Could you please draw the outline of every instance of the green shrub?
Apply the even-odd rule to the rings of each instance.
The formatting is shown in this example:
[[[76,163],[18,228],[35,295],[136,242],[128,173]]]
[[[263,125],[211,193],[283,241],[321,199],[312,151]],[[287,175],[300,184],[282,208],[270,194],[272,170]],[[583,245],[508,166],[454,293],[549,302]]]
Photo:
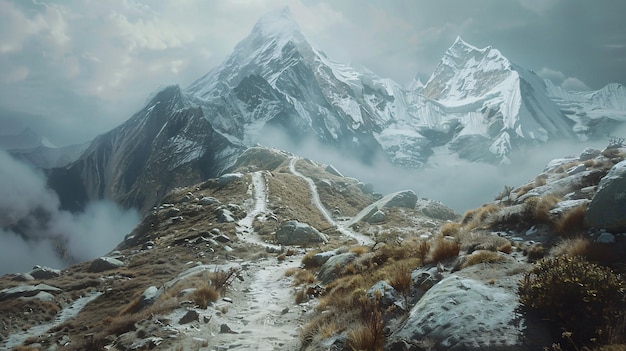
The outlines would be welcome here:
[[[586,344],[593,340],[600,343],[613,342],[611,334],[615,335],[615,327],[620,325],[626,316],[625,304],[626,284],[621,276],[614,273],[608,268],[591,263],[580,257],[559,256],[540,260],[525,275],[519,284],[520,302],[525,306],[539,313],[542,317],[551,321],[564,330],[571,333],[572,339],[581,344]]]

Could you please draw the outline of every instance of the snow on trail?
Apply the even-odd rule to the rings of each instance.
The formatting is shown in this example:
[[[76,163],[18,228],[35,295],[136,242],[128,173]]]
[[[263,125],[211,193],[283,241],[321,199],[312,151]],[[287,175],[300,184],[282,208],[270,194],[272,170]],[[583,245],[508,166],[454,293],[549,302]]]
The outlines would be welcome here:
[[[241,240],[253,244],[259,245],[276,250],[281,250],[280,246],[264,242],[255,232],[253,226],[254,219],[259,215],[262,215],[268,212],[267,206],[268,196],[263,171],[252,172],[251,175],[252,181],[248,189],[248,193],[252,195],[253,204],[247,211],[246,217],[237,222],[237,237]]]
[[[321,213],[327,222],[336,227],[341,234],[355,239],[360,245],[373,245],[374,241],[370,238],[364,235],[357,233],[346,227],[342,224],[338,224],[332,217],[328,211],[321,202],[317,188],[313,180],[305,176],[296,170],[295,165],[299,158],[293,157],[290,160],[289,168],[291,173],[305,180],[307,183],[311,192],[312,202],[314,205]]]
[[[285,276],[285,270],[292,267],[299,267],[302,255],[295,255],[282,262],[278,262],[275,258],[271,259],[265,259],[247,264],[244,281],[235,281],[226,294],[233,302],[218,301],[215,306],[205,310],[197,310],[200,314],[211,318],[209,324],[202,324],[196,329],[189,329],[185,331],[186,337],[180,345],[191,348],[196,344],[201,344],[203,340],[211,350],[294,350],[298,349],[299,332],[298,327],[302,325],[304,318],[303,311],[306,307],[296,305],[291,278]],[[227,325],[234,333],[225,333],[220,331],[223,324]],[[217,313],[220,309],[225,312]]]
[[[84,306],[102,294],[102,292],[92,292],[87,295],[76,300],[58,312],[56,318],[51,322],[37,325],[25,331],[20,331],[10,335],[5,342],[6,349],[11,349],[23,343],[27,339],[31,337],[36,337],[45,334],[49,330],[74,317],[84,308]]]

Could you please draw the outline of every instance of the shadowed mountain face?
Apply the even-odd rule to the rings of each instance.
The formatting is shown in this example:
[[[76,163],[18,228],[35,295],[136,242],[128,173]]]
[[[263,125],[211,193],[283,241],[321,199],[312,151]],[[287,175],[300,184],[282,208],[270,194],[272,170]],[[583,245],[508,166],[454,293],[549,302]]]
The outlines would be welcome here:
[[[53,169],[49,174],[49,185],[59,193],[62,207],[73,210],[80,210],[88,200],[110,199],[127,207],[138,208],[144,213],[173,188],[197,182],[220,173],[234,160],[232,156],[238,154],[239,149],[214,130],[207,121],[201,109],[186,104],[179,87],[171,86],[157,93],[147,106],[136,114],[127,122],[107,133],[97,137],[77,161],[64,168]]]

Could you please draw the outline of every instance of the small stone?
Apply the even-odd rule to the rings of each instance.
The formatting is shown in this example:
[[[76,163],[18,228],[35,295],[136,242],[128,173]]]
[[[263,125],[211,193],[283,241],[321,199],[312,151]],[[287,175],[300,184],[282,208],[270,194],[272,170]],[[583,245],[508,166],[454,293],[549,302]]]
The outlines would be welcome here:
[[[221,234],[214,238],[214,239],[219,242],[226,243],[226,242],[230,242],[231,240],[228,236]]]
[[[286,308],[284,308],[281,312],[282,315],[286,314],[290,312],[290,310],[287,306]]]
[[[187,324],[195,321],[199,321],[199,313],[194,310],[190,310],[179,320],[179,324]]]
[[[600,234],[600,235],[596,240],[597,243],[602,243],[607,244],[614,243],[616,240],[614,235],[610,233],[606,232],[604,232]]]
[[[226,297],[225,296],[222,300],[229,303],[233,303],[233,300],[230,298]]]
[[[220,333],[227,333],[234,334],[238,334],[238,333],[234,331],[226,324],[222,324],[220,327]]]

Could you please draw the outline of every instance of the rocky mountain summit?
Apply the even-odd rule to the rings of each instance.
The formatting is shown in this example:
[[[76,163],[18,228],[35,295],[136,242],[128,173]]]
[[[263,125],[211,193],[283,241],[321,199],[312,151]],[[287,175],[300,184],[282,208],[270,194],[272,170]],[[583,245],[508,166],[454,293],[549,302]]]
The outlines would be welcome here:
[[[382,196],[355,178],[342,177],[339,169],[278,150],[259,147],[249,148],[234,164],[232,172],[169,193],[113,251],[98,259],[59,270],[44,267],[0,277],[1,344],[4,349],[34,350],[223,350],[227,349],[376,350],[536,350],[546,346],[561,349],[618,349],[623,348],[626,239],[623,212],[610,210],[625,208],[620,184],[624,181],[626,149],[619,142],[604,150],[586,149],[580,155],[554,160],[534,179],[517,187],[506,187],[492,202],[460,216],[436,201],[420,198],[410,190]]]

